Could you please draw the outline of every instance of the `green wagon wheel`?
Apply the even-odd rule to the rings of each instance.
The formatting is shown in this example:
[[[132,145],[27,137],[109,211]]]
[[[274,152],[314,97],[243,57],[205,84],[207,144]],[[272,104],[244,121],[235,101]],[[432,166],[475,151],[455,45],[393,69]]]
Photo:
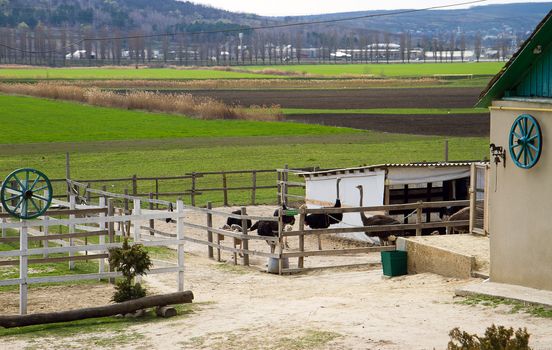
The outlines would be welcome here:
[[[510,155],[514,163],[517,166],[524,169],[529,169],[536,165],[540,157],[542,150],[542,136],[540,127],[536,119],[530,115],[524,114],[516,118],[511,128],[509,136],[509,147]]]
[[[51,183],[47,176],[43,173],[37,170],[30,168],[23,168],[14,171],[7,176],[2,185],[0,192],[0,200],[3,207],[9,214],[21,219],[32,219],[42,215],[46,212],[51,203],[53,194]]]

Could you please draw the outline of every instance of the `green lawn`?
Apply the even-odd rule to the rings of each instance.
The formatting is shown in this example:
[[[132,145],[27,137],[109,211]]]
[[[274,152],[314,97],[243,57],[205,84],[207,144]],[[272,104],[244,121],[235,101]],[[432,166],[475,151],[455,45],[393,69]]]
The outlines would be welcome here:
[[[168,80],[191,79],[248,79],[271,78],[283,78],[279,76],[260,74],[217,70],[201,69],[187,69],[151,68],[136,69],[122,68],[28,68],[18,69],[4,68],[0,70],[0,79],[100,79],[151,80]]]
[[[505,62],[487,62],[469,63],[416,63],[404,64],[400,63],[384,64],[335,64],[313,65],[265,66],[252,66],[244,67],[244,69],[256,71],[270,68],[277,70],[328,76],[353,75],[368,75],[392,77],[411,77],[432,76],[436,74],[451,74],[495,75],[503,66]]]
[[[402,115],[435,115],[458,114],[472,114],[487,113],[489,109],[483,108],[457,108],[445,109],[435,108],[431,109],[415,108],[384,108],[362,109],[311,109],[289,108],[283,108],[282,110],[284,114],[290,115],[329,114],[379,114]]]
[[[287,122],[260,122],[237,120],[200,120],[176,115],[162,114],[89,106],[76,103],[17,96],[0,95],[2,135],[1,144],[53,142],[73,142],[143,139],[205,137],[222,137],[226,136],[239,137],[299,135],[320,135],[342,133],[357,133],[360,131],[344,128],[336,128]]]

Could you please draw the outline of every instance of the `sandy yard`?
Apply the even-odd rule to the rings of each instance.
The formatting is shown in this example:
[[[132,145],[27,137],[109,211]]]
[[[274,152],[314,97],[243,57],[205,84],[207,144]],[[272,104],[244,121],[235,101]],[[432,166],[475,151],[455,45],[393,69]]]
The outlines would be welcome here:
[[[357,257],[338,257],[331,261],[323,261],[307,258],[307,264],[354,262],[371,262],[372,264],[357,268],[330,269],[289,276],[278,276],[258,271],[267,263],[265,258],[253,257],[256,267],[247,268],[229,263],[220,263],[207,259],[205,246],[189,244],[186,248],[185,288],[193,291],[198,305],[195,312],[183,317],[129,327],[127,332],[141,336],[138,343],[99,345],[90,346],[86,338],[110,335],[91,334],[69,339],[56,337],[31,344],[25,337],[3,339],[2,349],[23,349],[30,345],[34,348],[66,348],[70,346],[81,348],[168,349],[432,349],[446,349],[449,330],[458,326],[471,333],[481,334],[492,324],[516,327],[526,327],[531,335],[531,344],[534,349],[552,349],[552,320],[534,317],[524,313],[512,313],[507,306],[492,307],[463,305],[457,302],[464,299],[453,296],[455,288],[482,280],[458,280],[431,274],[422,274],[384,279],[379,262],[379,253],[372,253]],[[109,298],[111,286],[80,286],[68,288],[49,288],[30,289],[30,312],[38,312],[58,308],[64,309],[105,303]],[[145,280],[150,292],[162,293],[176,291],[176,274],[148,275]],[[17,309],[17,293],[0,293],[0,305],[3,311]],[[266,214],[271,208],[247,208],[251,215]],[[341,242],[325,238],[324,249],[341,246]],[[158,229],[171,231],[171,224],[156,224]],[[254,242],[257,247],[265,252],[268,248],[265,242]],[[314,239],[307,244],[312,250],[317,244]],[[215,218],[215,227],[221,227],[220,218]],[[222,258],[229,261],[232,255],[225,253]],[[187,234],[205,235],[188,229]],[[292,249],[297,247],[296,242],[290,241]]]

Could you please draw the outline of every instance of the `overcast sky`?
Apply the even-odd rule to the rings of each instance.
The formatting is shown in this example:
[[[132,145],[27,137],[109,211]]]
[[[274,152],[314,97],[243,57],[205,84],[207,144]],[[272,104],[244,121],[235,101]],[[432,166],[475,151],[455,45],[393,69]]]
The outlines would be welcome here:
[[[363,0],[189,0],[195,3],[209,5],[231,11],[254,13],[261,15],[272,16],[302,15],[343,12],[370,10],[403,9],[420,8],[464,2],[469,0],[418,0],[414,1],[396,0],[371,1]],[[490,0],[477,5],[509,3],[540,2],[550,2],[550,0],[517,1],[501,0]],[[465,8],[470,6],[454,7],[457,8]]]

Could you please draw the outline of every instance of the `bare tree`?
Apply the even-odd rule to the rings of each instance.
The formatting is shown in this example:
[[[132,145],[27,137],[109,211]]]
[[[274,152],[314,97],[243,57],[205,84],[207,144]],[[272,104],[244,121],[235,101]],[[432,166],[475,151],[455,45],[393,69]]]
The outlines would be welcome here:
[[[461,56],[461,60],[463,63],[465,58],[466,44],[466,39],[465,34],[466,33],[462,32],[460,37],[460,41],[459,46]]]
[[[408,31],[406,35],[406,50],[407,62],[410,62],[412,47],[412,36],[410,31]]]
[[[482,42],[481,33],[479,32],[477,32],[474,39],[474,54],[476,58],[476,61],[479,62],[481,56],[482,46]]]
[[[400,58],[403,64],[405,61],[405,57],[406,39],[406,33],[404,32],[403,31],[400,35]]]
[[[454,54],[456,46],[456,35],[454,31],[452,31],[450,37],[449,44],[449,48],[450,62],[453,62],[454,58]]]
[[[296,57],[299,64],[301,63],[302,45],[302,37],[301,32],[298,32],[296,35],[295,45],[296,49]]]
[[[384,32],[385,53],[386,63],[389,63],[390,57],[390,39],[391,41],[390,35],[388,32]]]

